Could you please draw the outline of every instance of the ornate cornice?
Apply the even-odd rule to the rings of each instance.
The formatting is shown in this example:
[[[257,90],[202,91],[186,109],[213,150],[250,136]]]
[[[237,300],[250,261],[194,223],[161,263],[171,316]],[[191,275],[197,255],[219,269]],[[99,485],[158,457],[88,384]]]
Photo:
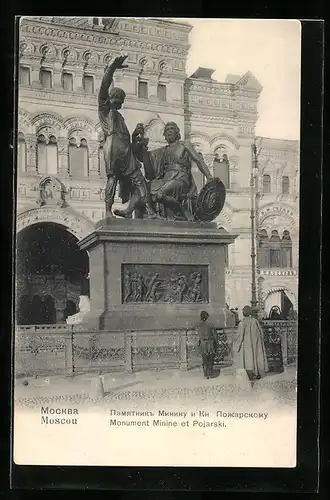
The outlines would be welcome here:
[[[180,43],[179,41],[171,39],[170,43],[165,43],[156,38],[149,36],[145,39],[135,32],[116,35],[109,33],[102,33],[78,29],[73,26],[68,30],[67,26],[53,25],[31,20],[25,20],[21,25],[20,29],[21,33],[21,41],[24,42],[25,38],[30,42],[38,43],[41,39],[44,43],[51,44],[58,42],[71,45],[73,43],[79,47],[83,44],[87,48],[109,48],[117,54],[130,49],[136,49],[139,53],[143,52],[150,53],[159,53],[173,56],[183,60],[187,57],[189,45]]]

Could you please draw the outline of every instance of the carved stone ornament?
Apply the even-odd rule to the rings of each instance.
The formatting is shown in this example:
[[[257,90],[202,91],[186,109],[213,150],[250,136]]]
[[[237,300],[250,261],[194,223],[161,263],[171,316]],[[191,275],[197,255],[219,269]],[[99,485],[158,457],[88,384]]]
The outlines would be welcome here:
[[[63,207],[67,206],[65,199],[65,192],[66,194],[65,186],[56,178],[52,176],[47,176],[40,182],[39,187],[39,196],[38,203],[42,206],[55,206],[63,208]]]
[[[195,215],[195,219],[198,221],[211,222],[220,214],[225,202],[226,194],[225,186],[219,178],[214,178],[209,181],[204,186],[199,194],[197,201]]]
[[[207,266],[203,265],[197,266],[192,265],[142,264],[124,264],[122,267],[122,303],[137,303],[141,302],[154,303],[207,303],[209,299],[208,274]]]

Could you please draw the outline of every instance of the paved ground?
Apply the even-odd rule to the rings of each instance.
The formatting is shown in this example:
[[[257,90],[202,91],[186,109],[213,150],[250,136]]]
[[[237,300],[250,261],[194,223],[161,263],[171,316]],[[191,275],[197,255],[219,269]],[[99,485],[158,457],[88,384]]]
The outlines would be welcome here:
[[[60,376],[33,378],[20,378],[15,381],[15,391],[14,395],[16,404],[21,407],[31,407],[42,403],[71,404],[102,404],[112,402],[139,400],[155,401],[166,400],[191,399],[203,401],[208,400],[214,401],[220,398],[237,399],[248,398],[276,400],[279,404],[292,406],[296,400],[296,377],[295,368],[288,368],[283,374],[269,374],[262,379],[254,383],[252,388],[244,379],[238,379],[231,368],[222,370],[211,379],[205,379],[200,368],[187,371],[173,370],[149,371],[143,371],[132,374],[116,373],[102,375],[102,385],[99,377],[94,374],[78,375],[72,378]]]

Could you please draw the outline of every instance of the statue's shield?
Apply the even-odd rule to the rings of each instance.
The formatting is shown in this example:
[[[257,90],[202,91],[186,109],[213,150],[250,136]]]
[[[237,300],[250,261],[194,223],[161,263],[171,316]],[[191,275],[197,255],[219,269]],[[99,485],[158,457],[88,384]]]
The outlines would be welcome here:
[[[195,214],[195,220],[198,221],[211,222],[220,214],[225,202],[226,192],[225,187],[222,181],[218,178],[214,178],[207,182],[200,192],[197,200]]]

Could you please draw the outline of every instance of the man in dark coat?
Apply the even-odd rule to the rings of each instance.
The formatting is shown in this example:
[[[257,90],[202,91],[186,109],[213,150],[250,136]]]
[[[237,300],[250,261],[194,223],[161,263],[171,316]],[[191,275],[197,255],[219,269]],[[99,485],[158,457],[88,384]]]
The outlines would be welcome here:
[[[197,326],[197,330],[199,337],[199,346],[202,357],[203,364],[203,368],[204,376],[208,379],[212,376],[212,372],[214,360],[217,344],[217,334],[216,329],[211,323],[207,321],[209,315],[206,311],[202,311],[200,315],[200,321]]]

